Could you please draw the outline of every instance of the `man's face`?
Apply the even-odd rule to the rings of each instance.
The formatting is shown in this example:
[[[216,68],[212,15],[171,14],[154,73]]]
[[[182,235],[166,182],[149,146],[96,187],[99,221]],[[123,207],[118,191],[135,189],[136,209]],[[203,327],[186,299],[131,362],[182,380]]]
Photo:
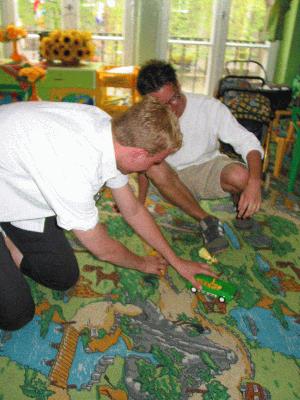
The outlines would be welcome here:
[[[162,88],[155,92],[150,93],[150,95],[156,98],[163,104],[168,105],[178,118],[182,115],[185,109],[186,105],[186,99],[185,95],[181,91],[180,86],[176,85],[172,83],[167,83]]]
[[[133,148],[131,147],[129,151],[127,149],[127,155],[123,158],[118,160],[117,164],[120,171],[124,174],[135,172],[144,172],[148,170],[152,166],[155,164],[159,164],[169,155],[174,152],[168,149],[154,155],[149,154],[146,150],[137,148]]]

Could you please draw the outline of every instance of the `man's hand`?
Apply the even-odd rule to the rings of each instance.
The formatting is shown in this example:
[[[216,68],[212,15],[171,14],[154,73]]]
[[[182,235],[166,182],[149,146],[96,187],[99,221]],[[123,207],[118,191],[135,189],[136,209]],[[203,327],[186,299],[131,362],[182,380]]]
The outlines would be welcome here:
[[[165,275],[168,264],[168,263],[161,255],[157,255],[155,256],[147,256],[143,257],[143,263],[140,269],[139,269],[141,272],[159,275],[164,276]]]
[[[179,265],[176,268],[179,274],[189,281],[193,284],[193,286],[199,290],[201,290],[201,284],[197,281],[195,280],[194,276],[201,273],[204,274],[217,278],[219,276],[213,272],[211,270],[210,266],[204,263],[200,263],[192,261],[187,260],[179,259],[180,261]]]
[[[248,183],[246,187],[242,193],[241,192],[240,199],[238,205],[238,218],[242,218],[242,219],[250,217],[259,210],[262,202],[261,195],[261,179],[255,179],[249,178]]]

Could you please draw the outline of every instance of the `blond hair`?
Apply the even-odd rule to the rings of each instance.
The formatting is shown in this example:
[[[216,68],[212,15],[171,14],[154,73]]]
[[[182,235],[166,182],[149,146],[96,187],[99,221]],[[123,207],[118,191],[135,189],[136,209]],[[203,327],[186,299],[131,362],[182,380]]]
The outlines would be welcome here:
[[[148,151],[152,155],[159,153],[165,150],[171,150],[176,151],[182,146],[182,134],[180,130],[178,120],[174,113],[170,110],[168,106],[162,104],[156,99],[151,96],[144,96],[140,103],[134,105],[130,109],[120,116],[112,120],[112,128],[114,137],[121,145],[125,146],[142,148]]]

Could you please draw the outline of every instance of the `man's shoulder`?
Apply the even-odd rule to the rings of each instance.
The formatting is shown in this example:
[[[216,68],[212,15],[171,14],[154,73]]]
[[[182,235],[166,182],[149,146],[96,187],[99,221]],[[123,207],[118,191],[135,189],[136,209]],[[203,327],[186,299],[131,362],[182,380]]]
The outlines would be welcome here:
[[[206,105],[216,105],[220,103],[221,102],[217,99],[213,97],[206,95],[202,94],[185,92],[185,95],[187,99],[187,102],[192,104],[196,104],[201,105],[199,104]]]
[[[95,106],[71,102],[62,102],[42,101],[37,102],[18,102],[5,105],[1,107],[1,111],[7,115],[12,114],[16,115],[21,114],[25,115],[28,114],[36,114],[43,115],[44,118],[48,117],[51,118],[51,114],[59,113],[63,114],[68,118],[72,115],[96,115],[101,117],[104,119],[111,119],[111,117],[104,111]]]
[[[103,116],[103,117],[107,117],[107,119],[111,119],[111,117],[104,111],[99,108],[92,105],[85,104],[72,102],[55,102],[41,101],[43,102],[39,102],[41,108],[48,108],[49,110],[53,110],[53,111],[62,109],[72,113],[72,112],[77,113],[91,114],[91,115],[95,114]]]
[[[221,106],[222,108],[222,103],[217,99],[213,97],[211,97],[207,95],[192,93],[185,93],[187,100],[186,114],[195,112],[195,109],[196,111],[205,113],[205,115],[210,115],[218,112]]]

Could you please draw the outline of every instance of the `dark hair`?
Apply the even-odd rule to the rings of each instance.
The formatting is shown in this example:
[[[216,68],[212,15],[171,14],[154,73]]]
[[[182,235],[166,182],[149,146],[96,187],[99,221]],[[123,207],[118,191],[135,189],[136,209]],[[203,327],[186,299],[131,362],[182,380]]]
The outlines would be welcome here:
[[[165,84],[172,83],[177,85],[177,81],[176,72],[172,65],[164,61],[158,60],[150,60],[141,67],[137,79],[137,89],[141,95],[145,95],[160,90]]]

